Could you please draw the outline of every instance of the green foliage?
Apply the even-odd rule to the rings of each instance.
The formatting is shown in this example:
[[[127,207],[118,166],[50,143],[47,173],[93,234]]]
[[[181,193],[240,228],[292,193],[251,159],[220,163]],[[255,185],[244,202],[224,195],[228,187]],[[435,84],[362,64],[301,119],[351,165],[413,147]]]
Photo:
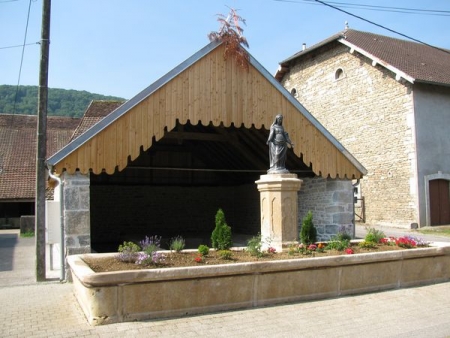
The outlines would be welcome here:
[[[55,116],[81,117],[92,100],[126,101],[122,98],[97,94],[83,91],[49,88],[48,95],[48,116]],[[0,113],[11,114],[36,115],[38,104],[38,86],[19,86],[18,91],[16,86],[8,85],[0,85]],[[14,112],[14,104],[16,96],[17,91],[17,99]]]
[[[209,253],[209,247],[206,245],[199,245],[198,249],[199,253],[203,256],[207,256]]]
[[[247,250],[250,254],[250,255],[258,257],[258,258],[263,257],[264,254],[262,250],[262,244],[261,234],[257,234],[259,235],[255,236],[248,240],[247,245]]]
[[[21,232],[20,237],[27,238],[34,237],[35,235],[34,231],[30,231],[26,232],[22,233]]]
[[[337,236],[327,243],[327,244],[325,248],[327,250],[333,250],[342,251],[350,247],[350,240],[346,239],[339,239]]]
[[[178,236],[171,239],[169,247],[171,251],[172,250],[173,250],[177,252],[181,252],[185,247],[185,241],[183,237],[182,236]]]
[[[375,242],[369,241],[365,241],[365,240],[363,241],[358,244],[359,246],[359,247],[367,249],[372,249],[377,247],[377,243]]]
[[[216,214],[215,218],[215,222],[216,226],[212,233],[211,237],[212,247],[218,250],[228,250],[232,246],[232,242],[231,227],[228,226],[226,222],[224,213],[222,209],[219,209]]]
[[[222,250],[218,251],[218,254],[221,259],[230,260],[232,257],[232,251],[228,250]]]
[[[317,231],[313,223],[313,216],[311,211],[308,211],[307,215],[304,218],[302,223],[302,227],[300,233],[300,239],[301,243],[306,244],[308,244],[315,243],[317,239]]]
[[[366,228],[367,232],[367,233],[364,239],[365,242],[375,243],[379,243],[382,239],[386,237],[383,231],[372,228],[368,227],[370,228]]]
[[[120,261],[127,262],[135,262],[139,253],[140,249],[139,245],[136,244],[130,241],[129,242],[125,241],[124,241],[122,245],[119,245],[118,250],[119,254],[117,257]]]

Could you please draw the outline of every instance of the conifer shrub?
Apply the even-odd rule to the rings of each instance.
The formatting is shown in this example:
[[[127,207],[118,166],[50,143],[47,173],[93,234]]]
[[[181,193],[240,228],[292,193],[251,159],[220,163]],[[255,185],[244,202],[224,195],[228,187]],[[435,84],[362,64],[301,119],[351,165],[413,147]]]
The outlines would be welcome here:
[[[219,208],[216,214],[215,218],[215,222],[216,226],[212,233],[211,237],[212,247],[217,250],[228,250],[232,245],[232,240],[231,227],[227,225],[224,214],[223,210]]]
[[[307,215],[303,218],[302,225],[300,233],[300,239],[301,243],[306,244],[311,244],[316,242],[317,240],[317,231],[313,223],[313,216],[311,211],[308,211]]]
[[[207,256],[209,253],[209,247],[206,245],[201,244],[198,248],[198,252],[203,256]]]

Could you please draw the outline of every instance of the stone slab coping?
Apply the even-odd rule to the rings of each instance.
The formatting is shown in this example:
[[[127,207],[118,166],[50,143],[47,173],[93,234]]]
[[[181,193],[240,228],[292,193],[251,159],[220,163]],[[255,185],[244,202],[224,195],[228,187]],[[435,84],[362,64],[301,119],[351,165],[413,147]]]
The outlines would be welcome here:
[[[431,247],[359,254],[296,259],[225,264],[221,265],[196,266],[188,267],[133,270],[95,273],[82,259],[89,256],[102,257],[111,257],[118,253],[86,254],[67,256],[68,264],[72,267],[72,271],[85,287],[112,286],[168,280],[179,280],[234,275],[262,274],[277,271],[284,271],[316,269],[338,266],[353,265],[413,259],[422,257],[445,256],[450,256],[450,243],[443,243],[433,242]]]

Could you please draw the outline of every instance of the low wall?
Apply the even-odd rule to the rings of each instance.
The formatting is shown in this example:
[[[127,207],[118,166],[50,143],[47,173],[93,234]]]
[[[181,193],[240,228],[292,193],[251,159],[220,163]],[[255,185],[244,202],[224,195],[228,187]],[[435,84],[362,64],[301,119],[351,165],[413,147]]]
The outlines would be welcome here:
[[[317,299],[436,283],[450,280],[450,246],[442,246],[398,251],[299,259],[178,268],[154,269],[95,273],[81,259],[92,254],[69,256],[68,260],[72,273],[75,294],[90,324],[97,325],[128,321],[153,319],[255,307],[265,305]],[[112,254],[93,254],[98,256]]]

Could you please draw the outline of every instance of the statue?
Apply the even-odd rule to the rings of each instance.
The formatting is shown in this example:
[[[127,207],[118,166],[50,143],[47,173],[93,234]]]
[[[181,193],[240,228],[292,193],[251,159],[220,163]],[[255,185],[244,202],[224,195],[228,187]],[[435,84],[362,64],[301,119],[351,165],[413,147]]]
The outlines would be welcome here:
[[[287,155],[288,143],[292,149],[294,145],[289,138],[288,133],[284,131],[284,128],[282,124],[283,120],[283,116],[280,114],[276,115],[274,123],[271,125],[268,139],[266,143],[269,145],[269,151],[270,169],[266,172],[269,174],[286,173],[290,172],[285,168],[285,164]]]

